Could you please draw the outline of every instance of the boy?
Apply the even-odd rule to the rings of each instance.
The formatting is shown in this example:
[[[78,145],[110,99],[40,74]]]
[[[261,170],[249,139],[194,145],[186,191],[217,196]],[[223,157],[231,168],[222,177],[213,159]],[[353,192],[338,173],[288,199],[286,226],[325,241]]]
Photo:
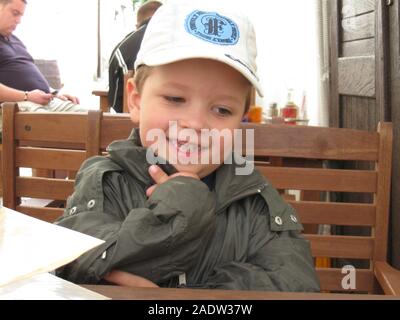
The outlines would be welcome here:
[[[109,147],[109,157],[94,157],[84,163],[77,177],[74,194],[69,199],[65,213],[58,224],[104,239],[106,243],[58,271],[58,275],[79,283],[98,283],[104,280],[115,284],[131,286],[180,286],[227,289],[284,291],[319,291],[319,285],[313,266],[309,244],[299,233],[301,228],[291,207],[284,203],[270,184],[256,171],[246,176],[236,175],[237,165],[211,162],[211,155],[217,155],[226,160],[224,144],[199,138],[205,129],[226,132],[219,142],[223,142],[238,128],[245,111],[246,98],[253,84],[262,95],[256,72],[256,44],[252,25],[246,17],[211,2],[186,1],[170,1],[159,9],[150,22],[135,64],[135,80],[128,83],[130,112],[132,120],[139,118],[139,130],[135,130],[128,140],[114,142]],[[148,158],[153,153],[161,163],[164,159],[173,164],[162,168],[172,169],[169,175],[157,165],[151,165]],[[154,143],[155,134],[159,139]]]

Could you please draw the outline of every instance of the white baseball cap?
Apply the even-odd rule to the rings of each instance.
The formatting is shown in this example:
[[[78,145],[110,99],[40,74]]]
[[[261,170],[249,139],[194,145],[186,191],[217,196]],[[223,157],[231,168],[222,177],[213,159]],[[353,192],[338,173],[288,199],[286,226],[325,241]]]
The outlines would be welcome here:
[[[135,71],[140,65],[158,66],[188,59],[203,58],[220,61],[232,67],[241,73],[257,89],[258,93],[262,98],[263,93],[257,73],[256,59],[257,55],[256,38],[253,26],[248,17],[241,12],[218,0],[211,1],[179,0],[170,0],[158,9],[148,24],[135,64]]]

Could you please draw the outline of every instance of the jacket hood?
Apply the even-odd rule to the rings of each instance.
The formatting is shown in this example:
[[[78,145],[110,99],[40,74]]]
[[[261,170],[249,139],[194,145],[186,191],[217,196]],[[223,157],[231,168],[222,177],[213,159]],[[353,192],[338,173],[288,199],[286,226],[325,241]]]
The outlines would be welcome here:
[[[246,196],[250,193],[256,193],[258,189],[266,183],[265,179],[257,170],[253,170],[249,175],[238,175],[236,171],[245,165],[238,165],[235,160],[240,159],[239,163],[244,163],[244,159],[238,155],[232,156],[232,164],[222,164],[216,171],[216,182],[215,187],[217,198],[217,207],[220,209],[241,198]],[[148,172],[148,170],[151,165],[147,160],[146,155],[149,149],[143,147],[140,140],[139,129],[135,127],[128,139],[116,141],[109,145],[107,149],[110,158],[125,170],[132,176],[142,182],[146,187],[150,186],[154,183]]]

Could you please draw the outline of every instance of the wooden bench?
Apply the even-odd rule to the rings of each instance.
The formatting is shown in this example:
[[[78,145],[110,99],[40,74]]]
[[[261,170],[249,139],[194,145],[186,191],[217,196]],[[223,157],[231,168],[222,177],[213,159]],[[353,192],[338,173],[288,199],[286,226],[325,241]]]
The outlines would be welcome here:
[[[255,152],[258,168],[278,190],[320,191],[320,201],[306,201],[302,199],[288,201],[297,211],[303,224],[331,225],[336,226],[361,226],[369,229],[368,236],[355,236],[320,234],[305,234],[311,243],[313,256],[333,259],[342,258],[369,261],[368,269],[358,269],[356,273],[356,288],[352,290],[345,290],[341,287],[344,275],[341,268],[317,268],[323,291],[337,291],[378,292],[382,289],[385,293],[400,295],[400,283],[398,275],[390,280],[388,275],[398,274],[398,271],[393,269],[386,263],[387,257],[392,151],[392,127],[390,123],[382,123],[377,132],[371,132],[343,129],[280,125],[248,125],[247,127],[255,130]],[[370,194],[374,200],[370,203],[340,203],[327,201],[331,192],[340,193]],[[316,161],[329,164],[333,161],[350,162],[356,161],[369,163],[372,170],[329,169],[327,165],[315,166]],[[284,159],[279,166],[267,166],[266,162],[270,157]]]
[[[344,289],[341,282],[345,276],[340,268],[317,268],[323,292],[358,292],[400,295],[400,273],[387,264],[387,244],[388,236],[392,141],[392,129],[390,123],[383,123],[377,132],[370,132],[342,129],[279,125],[244,125],[243,129],[254,130],[255,141],[254,150],[257,167],[277,189],[320,192],[320,199],[308,200],[303,197],[289,201],[296,209],[303,224],[349,226],[363,226],[371,230],[367,236],[356,236],[321,234],[305,234],[310,241],[314,257],[360,259],[370,262],[368,269],[356,269],[356,288]],[[62,208],[28,207],[21,205],[20,197],[52,199],[65,201],[73,189],[73,180],[32,177],[20,177],[17,170],[21,167],[76,171],[86,158],[103,153],[110,141],[126,138],[131,131],[132,125],[127,114],[117,115],[103,114],[99,111],[91,111],[87,114],[47,113],[22,113],[13,105],[7,104],[4,108],[3,148],[4,202],[5,206],[51,222],[63,212]],[[329,201],[326,196],[329,192],[368,193],[373,195],[372,203],[340,203]],[[348,170],[326,168],[325,161],[360,161],[373,163],[373,170]],[[273,159],[283,159],[276,164]],[[325,164],[315,166],[315,161]]]
[[[52,222],[63,213],[63,208],[37,207],[24,206],[20,198],[47,199],[61,205],[73,191],[74,180],[59,179],[52,177],[23,177],[19,175],[19,168],[61,170],[72,172],[76,172],[84,160],[92,156],[102,154],[105,150],[108,144],[117,139],[123,139],[129,136],[133,126],[128,116],[105,114],[96,110],[92,110],[87,113],[39,113],[19,112],[16,104],[5,104],[3,108],[3,140],[4,144],[3,161],[3,183],[4,189],[3,202],[5,206],[47,221]]]

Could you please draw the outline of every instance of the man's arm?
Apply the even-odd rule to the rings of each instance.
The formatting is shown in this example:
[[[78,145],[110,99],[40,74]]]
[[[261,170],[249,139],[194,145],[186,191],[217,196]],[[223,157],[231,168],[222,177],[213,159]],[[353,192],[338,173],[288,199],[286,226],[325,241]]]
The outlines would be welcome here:
[[[44,105],[48,104],[52,100],[52,95],[44,92],[40,90],[34,90],[27,92],[11,88],[0,83],[0,101],[14,102],[25,101],[25,100]]]

